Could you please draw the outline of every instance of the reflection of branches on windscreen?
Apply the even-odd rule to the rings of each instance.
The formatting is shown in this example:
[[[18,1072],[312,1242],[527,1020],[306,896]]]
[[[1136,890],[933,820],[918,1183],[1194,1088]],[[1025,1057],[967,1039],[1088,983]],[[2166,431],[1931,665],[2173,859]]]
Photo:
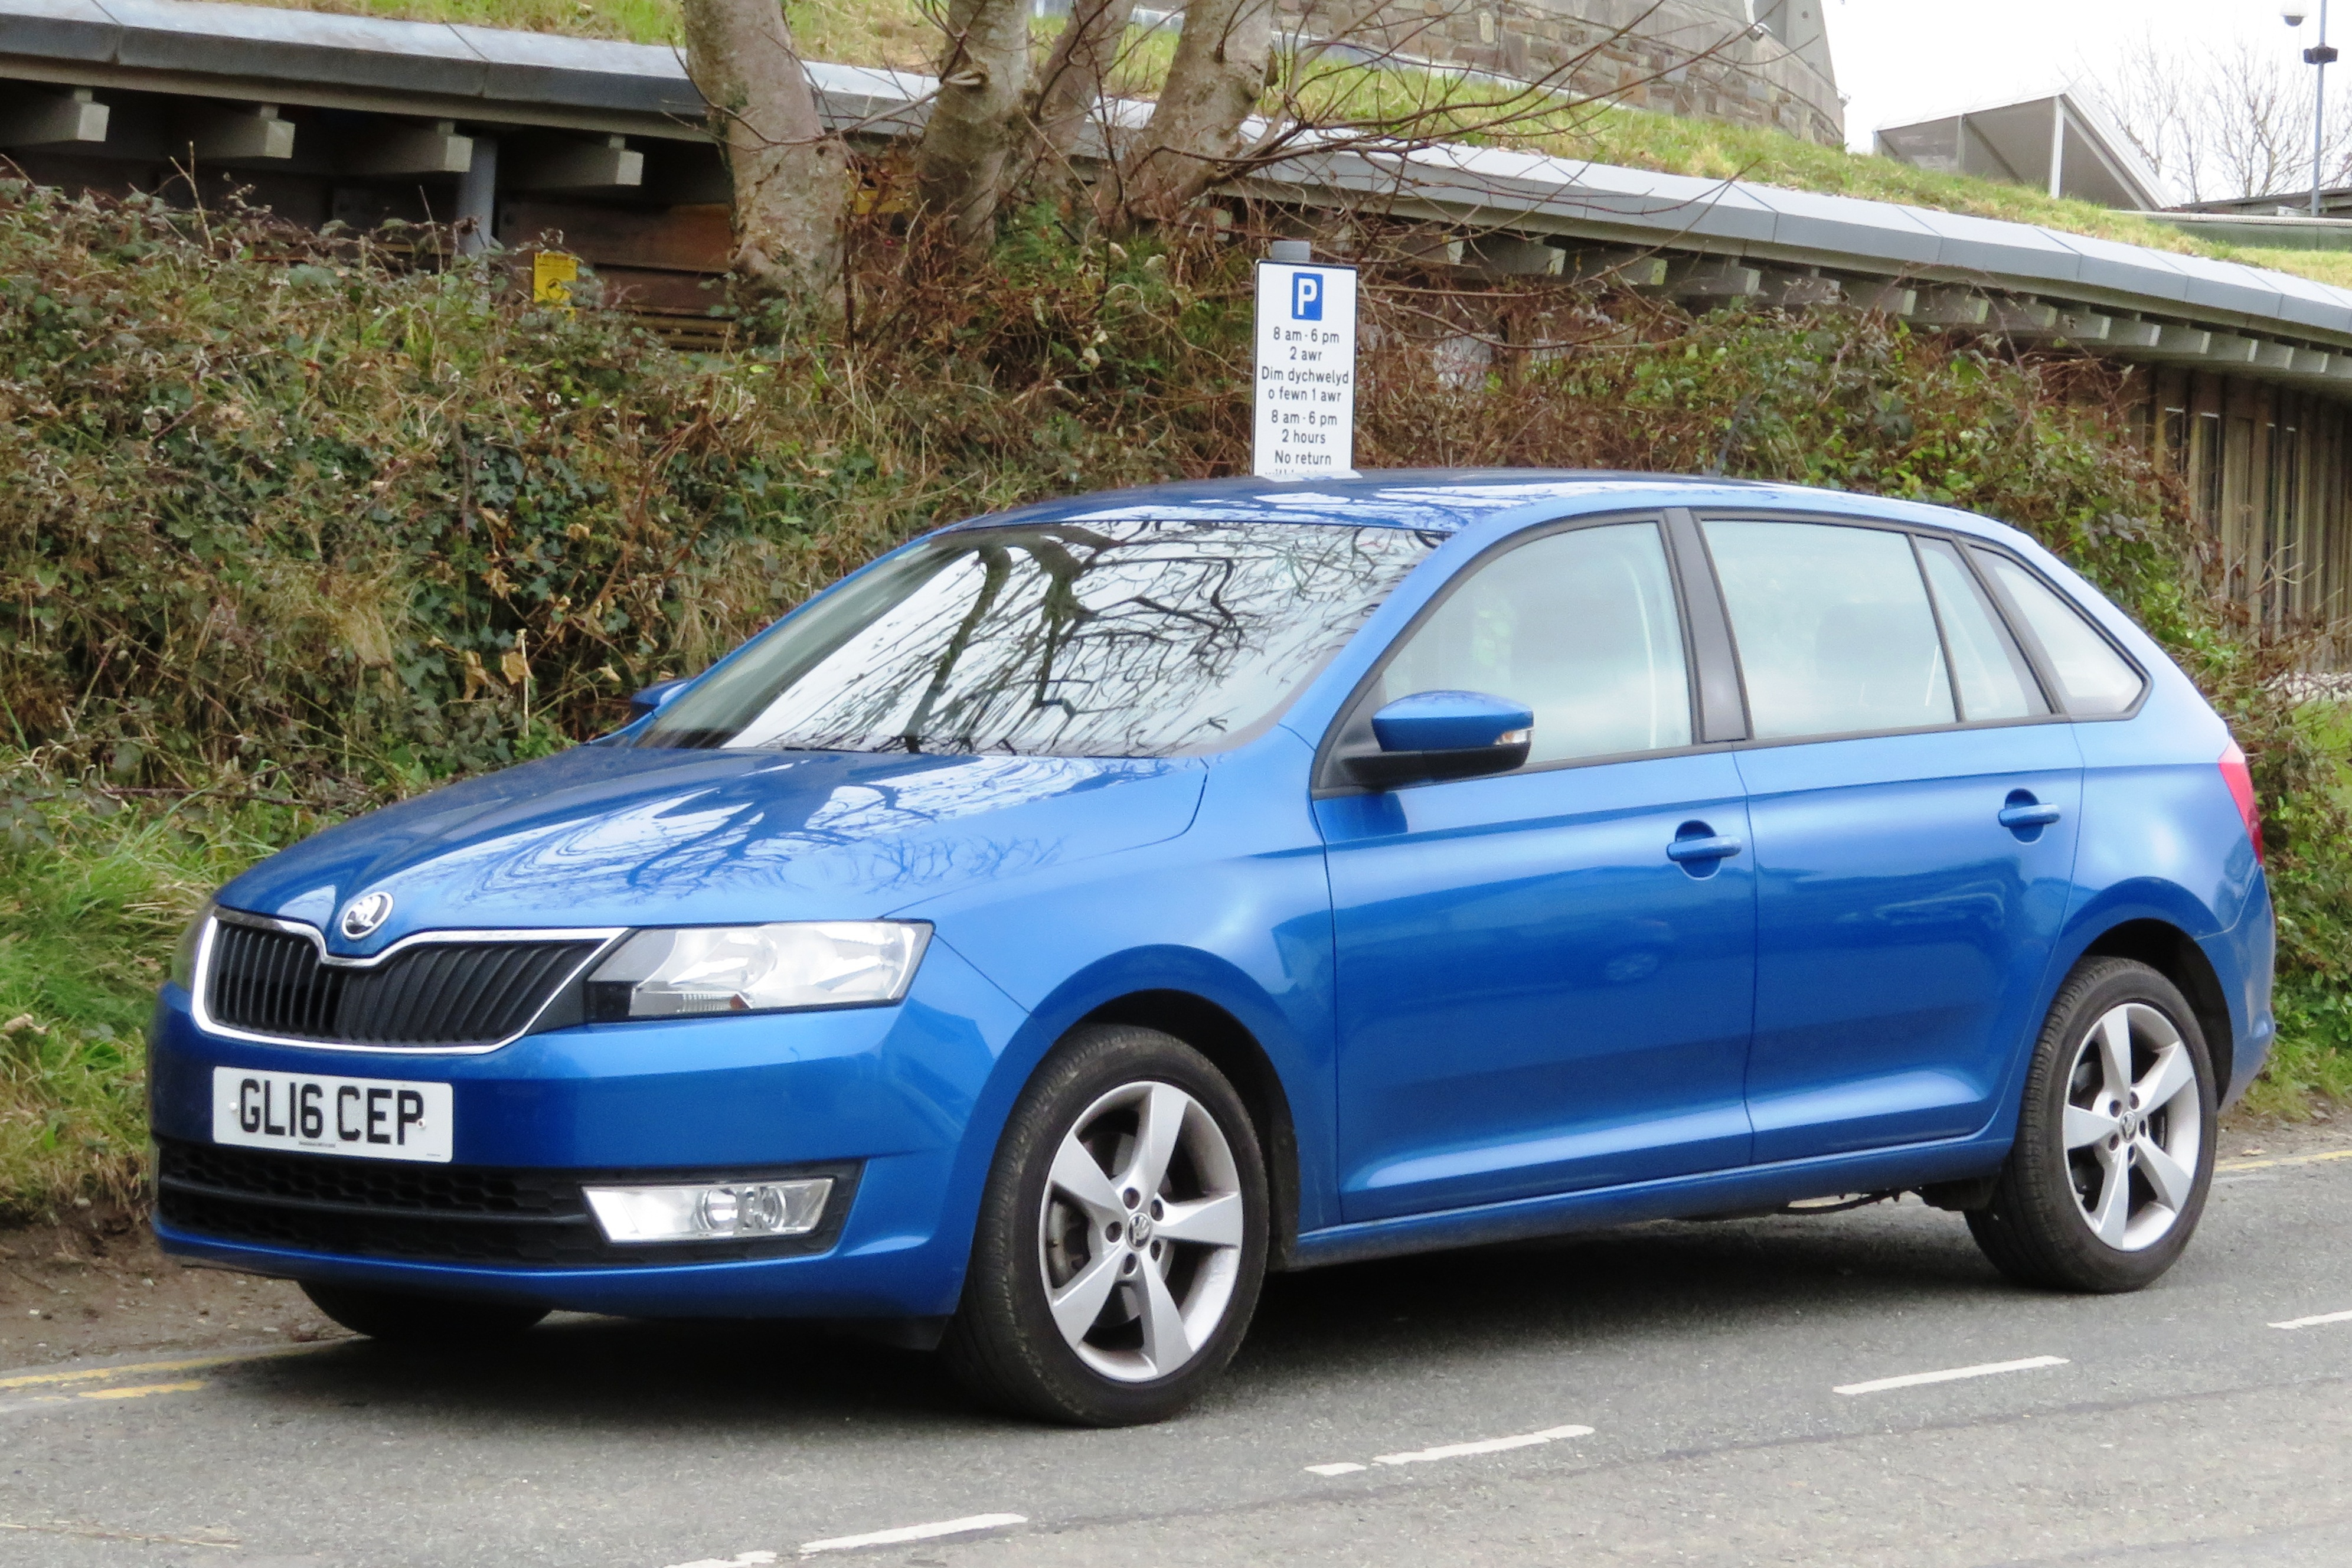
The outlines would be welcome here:
[[[1336,647],[1429,547],[1425,537],[1399,529],[1276,523],[1144,522],[986,531],[842,648],[859,668],[810,670],[816,688],[782,695],[801,716],[762,744],[824,749],[1081,755],[1166,755],[1212,744],[1256,721]]]

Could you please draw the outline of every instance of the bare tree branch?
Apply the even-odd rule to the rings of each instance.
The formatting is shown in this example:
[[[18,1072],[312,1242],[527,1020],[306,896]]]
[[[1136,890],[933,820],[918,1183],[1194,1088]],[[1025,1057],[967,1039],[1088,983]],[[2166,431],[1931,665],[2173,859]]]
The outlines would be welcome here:
[[[2130,41],[2097,65],[2082,68],[2088,86],[2148,164],[2193,201],[2305,193],[2312,178],[2315,74],[2281,51],[2262,50],[2242,40],[2224,50],[2186,47],[2149,33]],[[2352,183],[2352,123],[2336,114],[2321,152],[2320,178],[2326,186]]]

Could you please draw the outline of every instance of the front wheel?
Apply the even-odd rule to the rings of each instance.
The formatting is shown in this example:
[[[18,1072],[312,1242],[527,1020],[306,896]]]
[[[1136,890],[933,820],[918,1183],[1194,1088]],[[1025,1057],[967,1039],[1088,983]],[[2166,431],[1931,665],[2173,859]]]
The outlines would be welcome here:
[[[2212,1169],[2216,1096],[2210,1055],[2195,1016],[2177,987],[2151,967],[2125,959],[2095,959],[2079,965],[2058,993],[2032,1063],[2015,1144],[1987,1206],[1968,1215],[1972,1234],[1991,1262],[2015,1279],[2046,1288],[2099,1293],[2139,1289],[2167,1271],[2187,1245],[2205,1204]]]
[[[1110,1026],[1083,1030],[1057,1048],[1023,1094],[1004,1131],[983,1197],[964,1297],[941,1348],[959,1378],[980,1397],[1004,1409],[1078,1425],[1118,1426],[1160,1420],[1188,1405],[1232,1358],[1254,1310],[1265,1263],[1269,1205],[1258,1140],[1238,1094],[1208,1060],[1175,1037],[1139,1026]]]

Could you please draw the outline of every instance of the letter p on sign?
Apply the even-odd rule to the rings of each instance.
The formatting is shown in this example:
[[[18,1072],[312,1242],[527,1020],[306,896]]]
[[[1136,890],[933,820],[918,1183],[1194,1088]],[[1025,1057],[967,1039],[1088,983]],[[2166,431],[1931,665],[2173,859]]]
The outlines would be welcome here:
[[[1321,321],[1323,314],[1323,278],[1317,272],[1300,271],[1294,275],[1291,318],[1297,321]]]

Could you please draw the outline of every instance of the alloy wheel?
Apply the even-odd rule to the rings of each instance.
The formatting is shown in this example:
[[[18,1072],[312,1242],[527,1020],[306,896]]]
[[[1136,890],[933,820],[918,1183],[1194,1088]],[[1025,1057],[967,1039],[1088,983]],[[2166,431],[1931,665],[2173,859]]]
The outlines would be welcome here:
[[[1056,1146],[1041,1215],[1038,1253],[1049,1309],[1063,1339],[1086,1364],[1107,1378],[1133,1383],[1164,1378],[1182,1368],[1213,1336],[1232,1302],[1244,1238],[1245,1213],[1235,1156],[1217,1121],[1193,1096],[1164,1081],[1125,1084],[1097,1098],[1078,1118]]]
[[[2103,1014],[2079,1044],[2070,1070],[2063,1135],[2070,1179],[2082,1217],[2100,1241],[2119,1251],[2140,1251],[2170,1233],[2194,1192],[2203,1130],[2194,1058],[2172,1021],[2156,1007],[2132,1001]]]

